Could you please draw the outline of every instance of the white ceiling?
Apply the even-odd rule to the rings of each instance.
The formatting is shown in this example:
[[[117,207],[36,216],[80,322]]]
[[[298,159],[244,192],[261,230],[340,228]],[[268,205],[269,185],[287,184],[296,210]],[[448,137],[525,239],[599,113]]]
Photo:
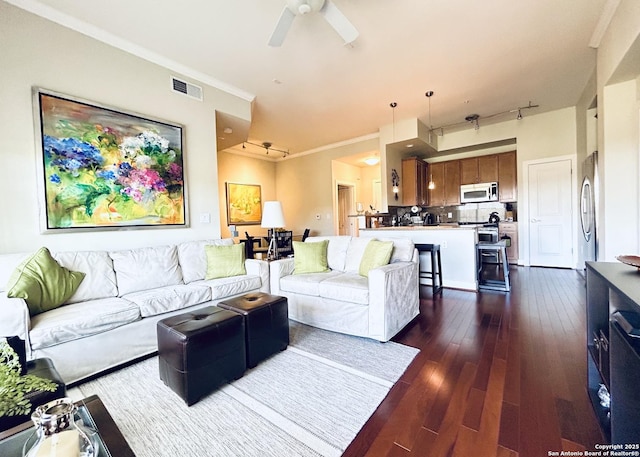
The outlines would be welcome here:
[[[249,140],[256,143],[271,142],[275,148],[298,153],[377,132],[379,127],[401,119],[417,117],[429,126],[427,90],[436,92],[431,99],[431,125],[438,126],[462,122],[472,112],[485,116],[534,103],[541,107],[523,111],[523,116],[575,105],[595,66],[596,50],[588,45],[608,0],[332,0],[361,33],[352,46],[344,46],[337,34],[318,13],[296,18],[281,48],[266,45],[286,0],[6,0],[14,4],[100,38],[119,37],[119,47],[135,45],[142,56],[149,51],[207,78],[206,84],[218,81],[220,85],[248,99],[255,97]],[[388,105],[397,101],[395,112]]]

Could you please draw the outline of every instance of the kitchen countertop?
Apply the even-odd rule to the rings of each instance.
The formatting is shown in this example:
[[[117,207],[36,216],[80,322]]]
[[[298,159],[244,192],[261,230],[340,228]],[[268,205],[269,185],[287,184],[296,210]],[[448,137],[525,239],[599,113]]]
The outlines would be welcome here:
[[[401,226],[386,227],[370,228],[364,228],[360,229],[361,231],[378,230],[390,231],[407,230],[470,230],[474,230],[479,227],[482,227],[482,224],[474,225],[459,225],[456,223],[443,223],[439,225],[423,225]]]
[[[422,225],[387,227],[383,227],[359,230],[359,237],[379,239],[405,238],[412,240],[414,244],[440,244],[443,287],[470,290],[477,290],[476,266],[477,258],[476,244],[478,240],[478,225],[460,225],[456,223],[448,224],[444,223],[439,225],[427,226]],[[419,254],[422,271],[430,271],[431,260],[429,255],[423,252]],[[427,279],[420,279],[421,283],[428,285]]]

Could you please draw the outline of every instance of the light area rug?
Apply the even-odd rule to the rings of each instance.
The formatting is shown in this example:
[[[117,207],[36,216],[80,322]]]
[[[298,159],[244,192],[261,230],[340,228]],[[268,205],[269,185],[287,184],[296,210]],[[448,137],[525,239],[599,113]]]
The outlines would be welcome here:
[[[157,356],[78,386],[82,396],[99,395],[133,450],[138,457],[225,456],[340,456],[417,354],[419,350],[391,342],[386,343],[320,330],[291,321],[291,342],[288,349],[273,356],[247,372],[243,377],[221,388],[189,407],[159,379]]]

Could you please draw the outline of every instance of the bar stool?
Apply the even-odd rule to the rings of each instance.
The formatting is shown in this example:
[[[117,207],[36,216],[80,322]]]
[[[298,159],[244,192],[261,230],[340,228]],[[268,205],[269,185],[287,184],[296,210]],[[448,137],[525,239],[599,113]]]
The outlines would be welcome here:
[[[429,252],[431,263],[431,270],[427,271],[419,270],[419,278],[431,279],[432,283],[433,294],[442,293],[442,286],[443,284],[442,277],[441,256],[440,245],[438,244],[415,244],[415,248],[420,252]]]
[[[478,289],[495,290],[510,292],[509,268],[506,250],[506,240],[500,240],[496,242],[478,242],[477,246],[478,278]],[[482,252],[485,251],[497,252],[499,261],[501,260],[504,279],[482,279]]]

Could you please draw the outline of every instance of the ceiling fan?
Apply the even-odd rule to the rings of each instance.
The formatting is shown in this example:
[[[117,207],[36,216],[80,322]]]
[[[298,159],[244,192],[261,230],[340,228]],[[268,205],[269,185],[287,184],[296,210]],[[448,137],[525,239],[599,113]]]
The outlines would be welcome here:
[[[271,46],[276,47],[281,46],[291,25],[296,16],[311,13],[320,13],[348,45],[358,37],[359,33],[353,25],[339,9],[335,6],[331,0],[287,0],[287,4],[283,10],[281,15],[268,43]]]

